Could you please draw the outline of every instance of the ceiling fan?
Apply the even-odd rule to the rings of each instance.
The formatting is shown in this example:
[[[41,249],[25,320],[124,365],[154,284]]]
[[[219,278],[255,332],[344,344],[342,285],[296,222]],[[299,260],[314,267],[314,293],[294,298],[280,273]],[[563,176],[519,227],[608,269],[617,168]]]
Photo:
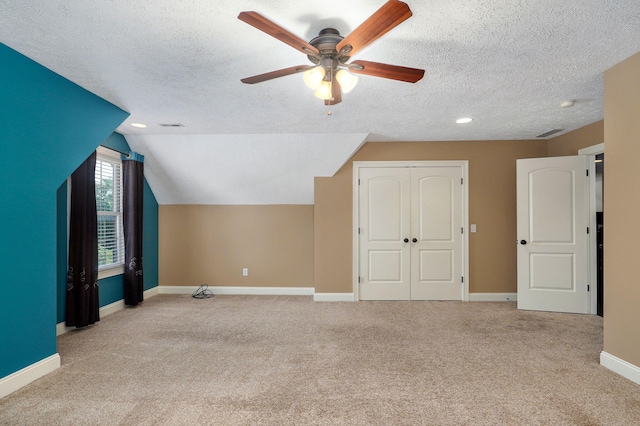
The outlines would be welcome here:
[[[346,37],[341,36],[338,30],[331,28],[322,29],[318,36],[307,42],[254,11],[241,12],[237,18],[287,44],[306,55],[313,65],[299,65],[242,79],[242,83],[253,84],[297,73],[304,72],[305,83],[316,91],[315,95],[325,101],[325,105],[335,105],[342,101],[342,92],[346,93],[354,87],[358,79],[348,72],[414,83],[420,80],[424,75],[424,70],[361,60],[349,62],[350,57],[413,15],[407,3],[396,0],[388,0],[385,4]]]

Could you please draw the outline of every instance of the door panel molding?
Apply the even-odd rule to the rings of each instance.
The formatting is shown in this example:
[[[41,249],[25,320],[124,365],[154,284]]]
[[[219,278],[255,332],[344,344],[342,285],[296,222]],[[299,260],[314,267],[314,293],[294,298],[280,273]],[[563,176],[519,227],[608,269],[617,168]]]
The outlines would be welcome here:
[[[457,300],[469,301],[469,259],[468,202],[469,198],[468,189],[468,160],[447,160],[443,161],[353,161],[353,214],[352,218],[353,264],[353,272],[352,279],[354,301],[360,300],[360,278],[362,274],[361,267],[359,227],[364,226],[360,221],[360,201],[359,180],[361,176],[361,169],[366,168],[431,168],[458,167],[461,171],[462,180],[461,184],[462,194],[462,214],[461,225],[463,229],[462,235],[462,248],[461,277],[452,277],[456,280],[463,280],[461,294],[452,296]],[[445,271],[438,271],[440,277]],[[435,178],[433,182],[438,182]],[[415,236],[419,234],[414,232]]]

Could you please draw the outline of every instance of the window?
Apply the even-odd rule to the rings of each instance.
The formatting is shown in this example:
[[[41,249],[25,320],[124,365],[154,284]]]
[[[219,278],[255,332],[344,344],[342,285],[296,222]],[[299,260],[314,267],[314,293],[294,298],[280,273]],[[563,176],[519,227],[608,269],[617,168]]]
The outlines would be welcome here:
[[[100,147],[97,151],[97,157],[95,175],[96,203],[97,209],[98,235],[98,259],[99,279],[123,273],[124,255],[124,242],[122,218],[122,203],[121,188],[122,184],[121,161],[119,153]]]

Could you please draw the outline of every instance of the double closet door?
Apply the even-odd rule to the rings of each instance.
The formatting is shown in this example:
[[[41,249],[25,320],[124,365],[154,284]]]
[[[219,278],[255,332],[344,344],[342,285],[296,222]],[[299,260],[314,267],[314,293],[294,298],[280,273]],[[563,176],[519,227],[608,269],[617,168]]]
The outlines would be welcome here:
[[[465,197],[464,166],[459,164],[443,165],[450,162],[429,162],[429,166],[407,167],[357,167],[358,214],[357,253],[358,300],[462,300],[464,296],[464,211]]]

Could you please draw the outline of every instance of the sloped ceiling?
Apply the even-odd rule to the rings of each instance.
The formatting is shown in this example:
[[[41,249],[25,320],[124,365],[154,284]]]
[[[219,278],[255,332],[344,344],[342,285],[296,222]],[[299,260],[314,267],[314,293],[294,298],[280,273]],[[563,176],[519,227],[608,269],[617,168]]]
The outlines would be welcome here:
[[[367,134],[327,135],[313,135],[282,134],[278,135],[186,135],[182,136],[164,135],[127,135],[128,142],[135,151],[145,153],[145,174],[149,182],[154,182],[154,194],[160,204],[313,204],[314,177],[333,176],[344,163],[360,146]]]
[[[243,204],[282,203],[313,203],[313,176],[330,175],[342,165],[364,141],[393,141],[531,139],[552,129],[573,130],[603,118],[603,71],[640,50],[640,7],[637,0],[408,0],[414,16],[357,54],[354,58],[426,69],[425,78],[414,85],[362,75],[357,87],[338,105],[326,108],[304,84],[299,74],[253,85],[241,84],[241,78],[309,62],[301,53],[237,19],[238,12],[254,10],[308,41],[324,27],[335,27],[345,36],[385,3],[381,0],[325,0],[321,2],[231,0],[217,3],[209,0],[117,0],[90,2],[83,0],[5,0],[0,3],[0,41],[132,114],[119,128],[134,149],[145,155],[148,180],[161,203]],[[465,116],[474,118],[469,125],[457,125],[455,119]],[[573,108],[559,108],[564,100],[576,100]],[[131,122],[147,123],[147,129],[133,129]],[[185,126],[177,128],[160,126],[179,123]]]

